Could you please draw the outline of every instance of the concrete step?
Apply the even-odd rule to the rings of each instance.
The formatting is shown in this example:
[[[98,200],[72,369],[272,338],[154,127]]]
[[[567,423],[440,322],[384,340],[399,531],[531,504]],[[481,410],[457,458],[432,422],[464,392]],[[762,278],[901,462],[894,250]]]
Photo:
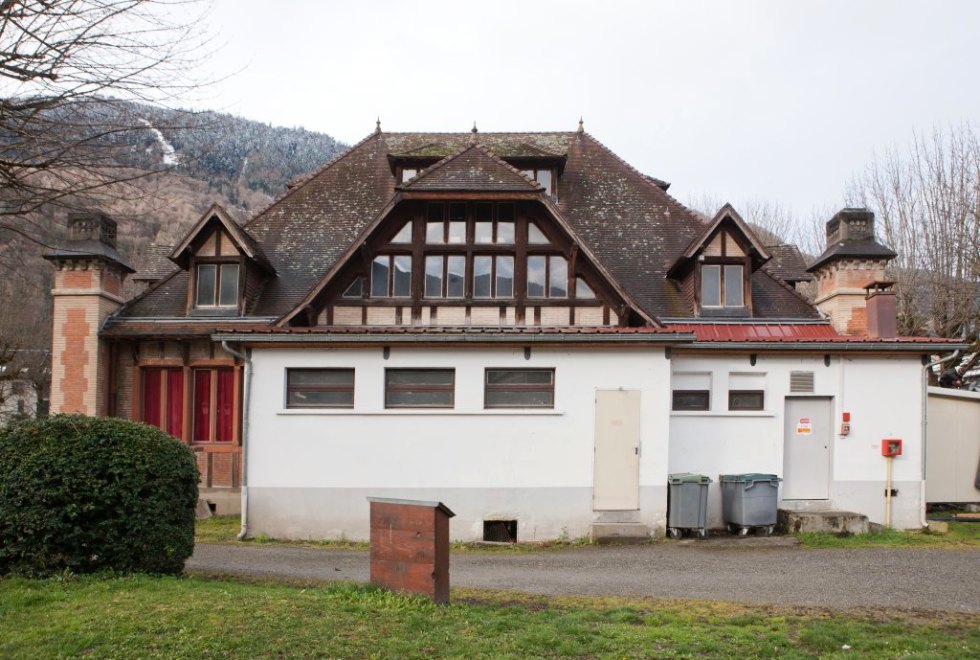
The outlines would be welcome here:
[[[594,522],[591,526],[591,540],[596,543],[605,544],[644,543],[650,541],[650,533],[648,528],[644,523],[630,522]]]
[[[837,534],[863,534],[869,532],[869,522],[867,516],[852,512],[830,510],[826,511],[796,511],[781,509],[778,512],[777,528],[781,531],[789,533],[812,532],[827,532]]]

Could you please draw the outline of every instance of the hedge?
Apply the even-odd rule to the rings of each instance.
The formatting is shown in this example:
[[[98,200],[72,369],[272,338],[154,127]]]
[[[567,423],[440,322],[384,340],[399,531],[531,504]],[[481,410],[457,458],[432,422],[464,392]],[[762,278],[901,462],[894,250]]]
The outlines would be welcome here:
[[[110,569],[123,572],[180,573],[193,548],[198,471],[194,454],[188,447],[155,427],[118,419],[62,415],[19,423],[0,433],[0,572],[43,576],[70,570],[76,573]]]

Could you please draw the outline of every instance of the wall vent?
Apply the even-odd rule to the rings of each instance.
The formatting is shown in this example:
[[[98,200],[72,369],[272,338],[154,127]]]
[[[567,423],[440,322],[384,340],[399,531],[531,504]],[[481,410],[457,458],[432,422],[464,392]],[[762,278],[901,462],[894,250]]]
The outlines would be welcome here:
[[[790,374],[790,392],[795,393],[814,393],[814,373],[811,371],[792,371]]]
[[[483,524],[483,540],[486,542],[513,543],[517,542],[517,520],[485,520]]]

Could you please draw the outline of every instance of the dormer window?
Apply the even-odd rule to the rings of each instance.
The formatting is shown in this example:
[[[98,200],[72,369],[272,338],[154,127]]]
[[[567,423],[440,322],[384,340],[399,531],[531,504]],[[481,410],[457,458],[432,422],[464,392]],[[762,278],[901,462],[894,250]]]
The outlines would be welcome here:
[[[739,308],[744,307],[744,269],[742,265],[728,264],[701,264],[701,307],[718,308]]]
[[[403,168],[402,171],[401,181],[402,183],[406,182],[415,177],[418,173],[418,169],[414,168]]]
[[[522,174],[531,179],[538,182],[549,196],[554,196],[555,193],[553,183],[553,170],[549,168],[545,169],[531,169],[521,170]]]
[[[204,263],[197,266],[197,285],[196,306],[200,308],[233,308],[238,306],[239,263],[213,264]]]

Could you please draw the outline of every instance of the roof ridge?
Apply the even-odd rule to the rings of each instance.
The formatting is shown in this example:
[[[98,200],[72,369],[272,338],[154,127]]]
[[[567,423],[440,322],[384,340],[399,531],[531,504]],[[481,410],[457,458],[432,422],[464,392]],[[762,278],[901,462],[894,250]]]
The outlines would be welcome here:
[[[530,185],[539,190],[543,190],[543,186],[535,180],[531,179],[521,171],[508,163],[485,145],[479,142],[467,144],[428,167],[421,170],[410,180],[399,185],[404,188],[421,181],[432,173],[453,161],[472,149],[476,149],[492,161],[519,176]]]
[[[380,139],[385,134],[373,131],[364,138],[344,151],[328,161],[326,163],[307,174],[305,179],[292,187],[288,187],[264,207],[251,216],[251,217],[240,225],[243,227],[249,225],[260,217],[264,215],[281,202],[292,193],[303,188],[325,171],[333,166],[365,144],[372,138],[376,137]]]

